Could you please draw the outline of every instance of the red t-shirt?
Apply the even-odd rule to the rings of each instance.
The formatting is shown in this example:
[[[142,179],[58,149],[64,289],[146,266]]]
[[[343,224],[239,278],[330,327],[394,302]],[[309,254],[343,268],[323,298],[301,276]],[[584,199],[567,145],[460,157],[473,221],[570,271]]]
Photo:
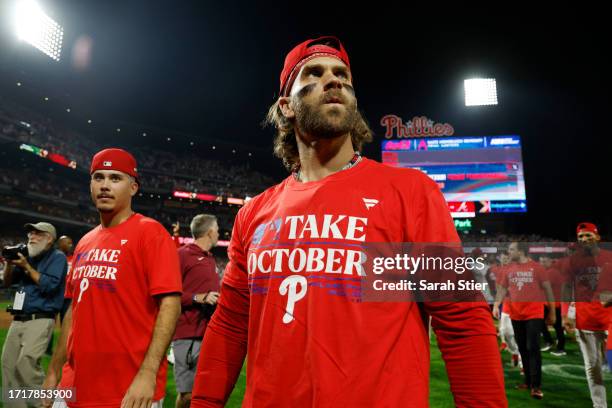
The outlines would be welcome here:
[[[353,264],[363,242],[459,242],[448,208],[436,184],[420,171],[391,168],[364,158],[360,164],[315,182],[301,183],[291,177],[248,202],[237,215],[228,253],[230,260],[225,272],[219,305],[206,331],[192,395],[192,407],[223,406],[232,389],[246,353],[248,357],[246,387],[243,406],[344,407],[421,407],[429,405],[429,338],[422,312],[430,315],[447,368],[456,405],[460,407],[507,407],[499,353],[490,312],[485,302],[461,303],[442,302],[419,304],[408,302],[362,302],[352,295],[361,283]]]
[[[555,301],[555,307],[561,307],[562,291],[565,280],[564,276],[560,269],[556,266],[552,266],[548,268],[545,268],[547,276],[552,288],[553,294]]]
[[[599,295],[601,291],[612,291],[612,252],[601,248],[596,256],[590,256],[580,249],[571,257],[563,273],[568,281],[574,288],[574,297],[576,301],[576,328],[583,330],[598,331],[603,331],[607,330],[612,309],[603,307]]]
[[[150,344],[159,307],[154,296],[181,292],[181,279],[176,248],[165,228],[156,221],[135,213],[123,223],[110,228],[96,227],[81,239],[75,250],[71,273],[67,277],[65,297],[72,298],[72,325],[67,344],[67,363],[64,368],[61,387],[74,387],[77,401],[67,403],[71,407],[96,407],[119,406],[126,392],[138,371]],[[159,369],[154,400],[160,400],[165,394],[167,362],[164,357]]]
[[[525,263],[512,263],[506,266],[501,285],[507,288],[509,296],[511,300],[510,309],[510,316],[512,320],[521,320],[540,319],[544,318],[544,301],[546,298],[541,283],[548,280],[545,269],[537,262],[530,260]]]

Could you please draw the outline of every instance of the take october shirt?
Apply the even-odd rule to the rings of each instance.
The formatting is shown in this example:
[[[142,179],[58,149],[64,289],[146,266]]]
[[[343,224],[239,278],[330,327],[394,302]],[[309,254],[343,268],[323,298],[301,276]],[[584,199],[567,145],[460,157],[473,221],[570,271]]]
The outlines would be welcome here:
[[[423,313],[430,314],[447,367],[449,380],[455,393],[455,404],[460,407],[507,407],[503,389],[503,378],[490,312],[485,302],[429,302],[420,306],[412,302],[367,302],[360,299],[359,253],[365,243],[437,242],[450,243],[459,241],[444,199],[436,183],[417,170],[391,168],[364,158],[358,165],[313,182],[299,183],[292,176],[253,199],[242,208],[237,215],[228,252],[230,261],[226,269],[218,307],[205,334],[193,391],[192,407],[221,407],[226,401],[246,351],[248,355],[246,385],[243,406],[312,407],[423,407],[428,405],[429,367],[429,340]]]
[[[612,307],[604,308],[599,297],[600,292],[612,291],[612,251],[600,249],[596,255],[590,255],[581,250],[572,255],[565,264],[565,268],[563,272],[568,283],[574,287],[574,295],[576,302],[576,328],[581,330],[598,331],[606,331],[612,314]]]
[[[108,228],[98,226],[83,237],[75,249],[71,271],[67,279],[65,296],[72,299],[72,326],[67,343],[67,363],[64,367],[61,387],[75,387],[76,402],[68,402],[69,407],[93,407],[118,406],[138,371],[150,344],[159,307],[154,295],[181,293],[181,279],[177,250],[170,236],[161,224],[140,214],[133,214],[128,220],[116,226]],[[165,395],[167,360],[163,358],[158,372],[154,399],[159,400]]]
[[[545,293],[542,287],[542,282],[548,281],[547,271],[538,263],[530,260],[525,263],[514,263],[508,264],[505,268],[501,284],[504,287],[508,289],[510,301],[510,316],[512,320],[521,320],[540,319],[544,318],[544,309]]]

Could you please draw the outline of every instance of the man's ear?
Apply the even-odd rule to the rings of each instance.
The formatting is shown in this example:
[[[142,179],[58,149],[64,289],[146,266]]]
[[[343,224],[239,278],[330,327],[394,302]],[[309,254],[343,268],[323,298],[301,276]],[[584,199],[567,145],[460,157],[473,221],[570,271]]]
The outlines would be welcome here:
[[[296,118],[295,117],[295,112],[293,109],[291,102],[291,98],[289,97],[280,97],[278,101],[279,106],[284,117],[290,119]]]
[[[139,186],[138,183],[134,182],[131,185],[131,191],[130,193],[133,198],[139,190]]]

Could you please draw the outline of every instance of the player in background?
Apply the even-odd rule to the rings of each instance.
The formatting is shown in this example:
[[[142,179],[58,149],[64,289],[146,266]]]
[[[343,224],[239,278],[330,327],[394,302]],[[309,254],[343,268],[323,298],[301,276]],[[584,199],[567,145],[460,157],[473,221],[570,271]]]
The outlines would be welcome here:
[[[588,222],[579,223],[576,230],[578,246],[575,252],[566,264],[563,272],[565,279],[563,290],[564,299],[568,301],[575,301],[575,309],[570,308],[564,315],[564,326],[568,332],[573,332],[576,328],[576,336],[583,357],[587,379],[593,406],[598,408],[607,407],[606,390],[603,378],[603,367],[605,363],[604,346],[606,342],[606,332],[610,323],[610,314],[612,309],[604,307],[599,296],[601,292],[606,292],[612,290],[611,280],[612,252],[599,247],[600,237],[596,225]]]
[[[502,341],[500,349],[502,350],[507,350],[512,356],[512,364],[514,367],[519,366],[522,368],[522,364],[519,349],[515,337],[510,316],[510,300],[507,296],[502,300],[501,313],[499,321],[499,333]],[[506,267],[510,262],[508,254],[506,251],[501,251],[499,258],[499,265],[491,266],[492,274],[495,276],[496,288],[497,291],[497,284],[503,280]]]
[[[545,269],[550,282],[555,300],[555,322],[554,327],[556,335],[556,349],[550,353],[558,357],[566,355],[565,346],[565,336],[562,319],[561,304],[563,281],[562,273],[549,255],[543,255],[538,258],[540,263]],[[544,339],[546,344],[540,351],[549,351],[553,346],[553,341],[547,326],[544,321],[542,330]],[[548,315],[548,306],[545,304],[545,315]]]
[[[542,375],[541,353],[539,342],[544,317],[548,324],[554,324],[555,320],[554,309],[554,299],[550,283],[543,267],[528,257],[528,245],[520,242],[512,242],[508,248],[508,254],[511,262],[506,268],[502,279],[497,286],[496,302],[493,309],[494,317],[499,318],[499,305],[508,293],[510,300],[510,316],[520,353],[525,375],[525,383],[520,385],[516,388],[530,390],[532,398],[542,399],[544,395],[541,389]],[[545,318],[543,304],[545,298],[548,303],[550,312]]]
[[[165,391],[167,363],[164,357],[173,334],[180,311],[181,279],[177,250],[169,234],[160,223],[132,211],[132,198],[139,188],[136,160],[127,151],[112,148],[100,151],[92,158],[90,187],[92,199],[100,215],[100,224],[81,239],[74,252],[72,269],[67,279],[65,296],[73,300],[64,320],[59,343],[50,363],[44,388],[54,389],[61,378],[60,388],[72,388],[77,396],[75,401],[56,401],[55,406],[83,407],[120,406],[125,408],[140,407],[161,407]],[[47,407],[51,401],[45,401]]]
[[[287,56],[281,76],[280,96],[267,116],[276,128],[275,152],[291,173],[284,181],[249,201],[237,214],[228,253],[230,260],[223,279],[219,304],[205,334],[192,397],[192,407],[223,407],[231,392],[247,355],[248,359],[244,406],[339,407],[376,406],[426,407],[429,403],[429,341],[427,323],[430,316],[445,363],[456,407],[506,407],[507,403],[494,326],[486,302],[362,302],[360,296],[359,249],[364,242],[460,243],[445,201],[436,183],[420,171],[388,167],[360,155],[362,146],[373,137],[358,109],[348,55],[337,37],[324,37],[299,43]]]

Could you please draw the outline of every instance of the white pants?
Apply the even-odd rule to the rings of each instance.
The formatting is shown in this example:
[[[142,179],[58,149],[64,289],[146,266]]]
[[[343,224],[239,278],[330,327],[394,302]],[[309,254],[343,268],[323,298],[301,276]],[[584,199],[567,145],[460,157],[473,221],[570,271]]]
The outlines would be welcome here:
[[[52,408],[68,408],[67,404],[66,403],[63,399],[57,399],[52,406]],[[151,408],[163,408],[163,404],[164,398],[161,399],[153,403]]]
[[[502,340],[506,343],[509,352],[514,355],[519,354],[519,350],[514,335],[514,331],[511,319],[508,313],[502,313],[501,315],[499,329]]]
[[[577,338],[584,361],[585,369],[593,406],[595,408],[607,408],[606,391],[603,381],[603,372],[602,368],[606,361],[603,352],[607,334],[603,331],[593,331],[577,330],[576,338]]]

